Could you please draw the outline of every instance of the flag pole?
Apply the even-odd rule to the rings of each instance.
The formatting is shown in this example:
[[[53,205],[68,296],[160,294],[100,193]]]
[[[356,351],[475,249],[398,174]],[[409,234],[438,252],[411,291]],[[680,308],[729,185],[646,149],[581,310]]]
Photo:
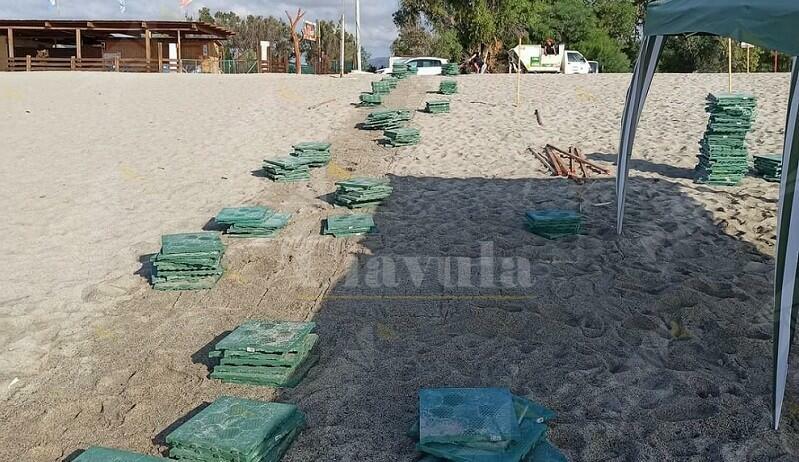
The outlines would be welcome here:
[[[732,76],[732,42],[731,38],[728,38],[728,76],[729,80],[728,84],[729,92],[732,92],[733,87]]]

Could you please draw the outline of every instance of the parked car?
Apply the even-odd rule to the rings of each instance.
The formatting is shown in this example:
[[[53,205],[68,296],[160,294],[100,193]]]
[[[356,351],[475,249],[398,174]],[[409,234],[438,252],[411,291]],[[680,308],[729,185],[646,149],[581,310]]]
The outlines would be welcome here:
[[[442,65],[448,63],[447,59],[432,57],[414,57],[410,58],[406,57],[393,57],[389,59],[389,64],[387,68],[380,69],[376,72],[379,74],[391,74],[393,64],[397,62],[403,62],[407,64],[416,64],[417,70],[417,75],[441,75],[442,71]]]
[[[559,44],[556,49],[556,53],[545,53],[543,47],[539,45],[522,45],[509,50],[510,71],[515,72],[516,63],[520,61],[523,72],[540,73],[585,74],[590,73],[590,64],[580,52],[573,50],[567,50],[563,44]]]

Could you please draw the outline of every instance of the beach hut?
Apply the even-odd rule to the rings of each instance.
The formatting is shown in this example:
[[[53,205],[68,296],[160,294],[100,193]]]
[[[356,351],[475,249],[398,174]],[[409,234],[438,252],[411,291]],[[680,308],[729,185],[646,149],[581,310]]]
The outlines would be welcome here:
[[[799,166],[799,113],[799,68],[796,58],[799,54],[799,34],[794,30],[799,21],[799,2],[792,0],[656,0],[648,6],[643,32],[643,41],[623,112],[616,187],[617,197],[617,230],[621,234],[625,202],[625,188],[637,125],[667,35],[702,34],[729,37],[765,48],[784,52],[793,56],[792,77],[785,136],[778,220],[774,314],[774,353],[773,384],[774,428],[778,429],[787,378],[788,361],[793,333],[792,327],[799,314],[799,230],[799,187],[796,170]]]

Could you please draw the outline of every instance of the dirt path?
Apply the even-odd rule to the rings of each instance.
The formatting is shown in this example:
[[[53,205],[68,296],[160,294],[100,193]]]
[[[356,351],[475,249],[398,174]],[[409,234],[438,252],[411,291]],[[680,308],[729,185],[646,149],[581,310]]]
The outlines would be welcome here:
[[[226,274],[214,290],[199,292],[161,293],[146,289],[132,299],[108,310],[101,321],[90,326],[91,337],[82,342],[51,354],[45,371],[36,382],[19,391],[0,411],[0,420],[8,430],[0,433],[0,460],[59,461],[90,445],[102,445],[155,454],[165,450],[163,438],[182,418],[199,406],[225,394],[269,400],[278,398],[272,389],[225,385],[207,378],[205,355],[216,338],[248,319],[314,319],[325,295],[363,249],[358,239],[335,239],[320,235],[321,220],[336,210],[329,202],[335,181],[351,176],[381,176],[387,174],[391,158],[398,153],[376,145],[380,133],[358,130],[354,126],[364,119],[369,110],[352,108],[349,119],[342,121],[332,140],[335,157],[325,171],[316,171],[309,183],[277,184],[264,180],[263,192],[251,201],[295,214],[289,227],[275,240],[230,240],[225,259]],[[417,108],[422,100],[421,83],[407,80],[388,98],[388,106]]]

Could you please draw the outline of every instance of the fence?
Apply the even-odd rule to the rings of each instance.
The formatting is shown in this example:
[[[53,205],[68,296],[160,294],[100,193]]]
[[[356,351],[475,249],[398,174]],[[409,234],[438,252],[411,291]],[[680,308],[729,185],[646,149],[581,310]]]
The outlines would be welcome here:
[[[8,58],[8,71],[80,71],[113,72],[210,73],[238,74],[261,73],[294,73],[295,65],[286,57],[269,60],[225,60],[217,61],[193,59],[172,60],[168,59],[123,58],[53,58],[49,57],[43,58],[28,56],[21,58]],[[303,74],[325,74],[338,73],[338,62],[323,59],[313,64],[302,64]],[[350,72],[353,66],[351,62],[346,62],[345,71]]]

